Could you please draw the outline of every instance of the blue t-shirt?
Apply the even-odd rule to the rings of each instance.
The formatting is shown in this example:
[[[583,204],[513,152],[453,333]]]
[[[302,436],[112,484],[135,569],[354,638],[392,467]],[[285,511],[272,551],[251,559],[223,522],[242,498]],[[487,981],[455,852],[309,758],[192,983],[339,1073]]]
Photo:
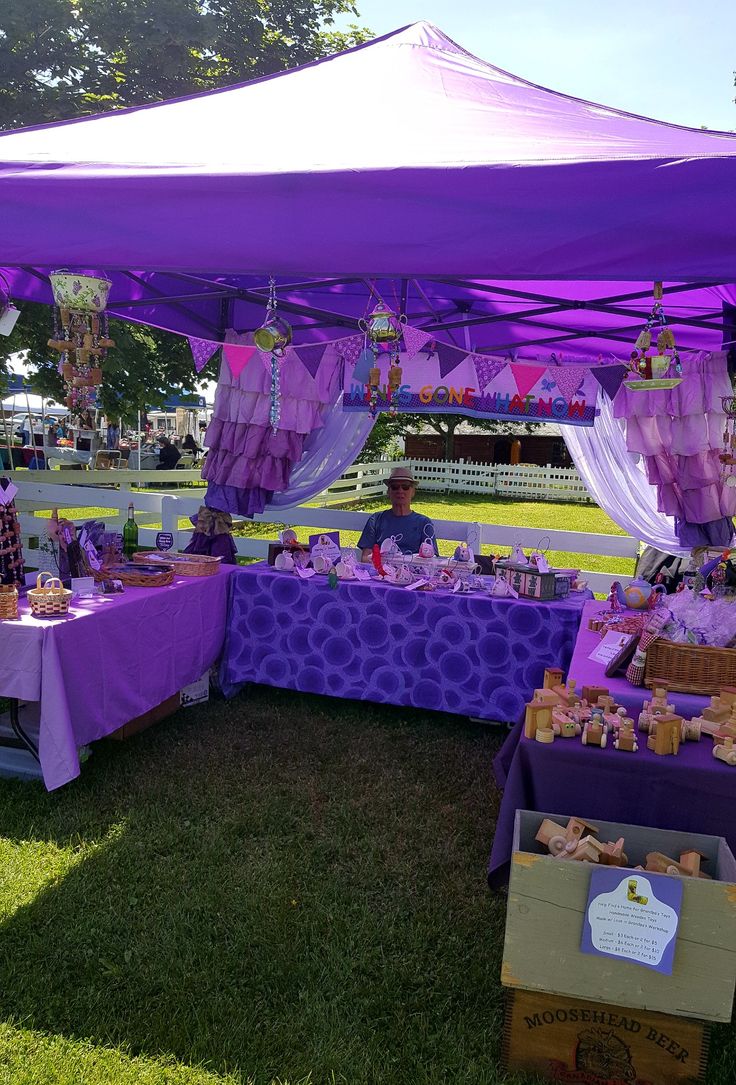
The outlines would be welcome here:
[[[435,554],[438,553],[433,524],[429,518],[416,512],[411,512],[405,516],[396,516],[390,508],[371,516],[368,520],[357,544],[359,549],[370,549],[376,544],[380,545],[387,539],[394,537],[403,554],[417,554],[421,543],[428,538],[432,541]]]

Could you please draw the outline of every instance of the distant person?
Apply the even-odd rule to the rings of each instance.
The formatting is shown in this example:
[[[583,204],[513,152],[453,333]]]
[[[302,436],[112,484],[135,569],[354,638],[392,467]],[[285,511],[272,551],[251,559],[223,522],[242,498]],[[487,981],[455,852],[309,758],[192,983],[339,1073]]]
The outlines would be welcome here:
[[[49,425],[47,433],[47,444],[51,447],[55,447],[58,441],[57,432],[57,426],[53,423]]]
[[[175,469],[178,462],[181,457],[181,453],[171,441],[166,436],[162,436],[157,439],[160,446],[159,457],[159,462],[156,466],[156,469],[163,470],[170,470]]]
[[[187,434],[184,438],[182,446],[182,451],[193,455],[195,462],[203,450],[195,441],[192,434]]]
[[[118,450],[120,445],[120,430],[119,426],[112,422],[107,425],[106,442],[106,446],[107,450]]]
[[[416,492],[416,482],[410,470],[404,467],[397,467],[392,470],[389,478],[386,482],[392,508],[373,514],[368,520],[357,544],[361,552],[362,561],[371,561],[373,545],[379,545],[393,537],[403,554],[417,554],[421,543],[427,540],[431,542],[436,555],[438,551],[433,524],[429,518],[412,510],[411,504]]]

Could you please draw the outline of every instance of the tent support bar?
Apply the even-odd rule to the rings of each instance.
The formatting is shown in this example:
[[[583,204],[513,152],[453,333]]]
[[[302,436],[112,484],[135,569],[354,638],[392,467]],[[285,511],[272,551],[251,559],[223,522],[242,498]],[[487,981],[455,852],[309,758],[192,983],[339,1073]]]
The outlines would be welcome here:
[[[165,293],[147,283],[147,282],[131,271],[124,271],[123,274],[132,281],[133,281],[157,296],[151,300],[148,304],[166,304],[167,301]],[[187,318],[199,324],[209,332],[217,335],[217,327],[203,318],[194,314],[190,311],[174,302],[172,302],[171,307],[183,313]]]

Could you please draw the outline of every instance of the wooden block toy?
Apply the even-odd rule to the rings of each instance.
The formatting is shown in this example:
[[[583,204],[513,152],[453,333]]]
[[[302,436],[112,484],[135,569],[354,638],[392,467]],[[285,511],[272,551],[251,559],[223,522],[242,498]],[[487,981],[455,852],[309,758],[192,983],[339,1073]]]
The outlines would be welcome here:
[[[552,708],[549,704],[534,702],[527,704],[525,712],[524,732],[526,737],[531,739],[535,738],[538,730],[551,729],[552,723]]]
[[[601,696],[608,696],[609,692],[608,688],[595,685],[583,685],[581,695],[583,700],[587,701],[591,705],[596,703]]]
[[[604,850],[604,845],[589,835],[587,835],[579,840],[573,849],[568,848],[554,857],[559,860],[568,861],[584,861],[598,863]]]
[[[697,871],[693,873],[695,865],[690,858],[690,853],[683,853],[686,857],[686,864],[658,852],[652,852],[646,854],[646,864],[644,868],[647,871],[673,875],[706,879],[710,877],[699,870],[699,863]]]
[[[559,705],[560,701],[559,697],[553,690],[543,688],[534,690],[534,696],[533,701],[536,703],[543,703],[551,705]]]
[[[556,855],[563,851],[574,851],[579,841],[585,832],[589,834],[598,832],[598,828],[580,818],[569,818],[567,825],[563,827],[550,819],[543,819],[534,839],[546,846],[552,855]]]
[[[615,842],[610,842],[603,844],[603,850],[599,860],[603,865],[618,866],[626,866],[628,863],[628,858],[623,850],[624,842],[624,838],[622,837]]]
[[[632,726],[622,726],[619,730],[614,740],[614,749],[631,752],[638,752],[638,746],[637,738]]]
[[[700,875],[700,868],[703,861],[707,861],[707,857],[702,853],[693,849],[689,849],[680,853],[679,864],[689,871],[690,876],[695,877]]]
[[[725,723],[729,718],[731,711],[731,706],[729,702],[721,700],[720,696],[712,696],[710,705],[703,710],[702,717],[707,720],[717,723]]]
[[[575,692],[574,688],[571,690],[569,686],[561,685],[553,687],[553,691],[558,697],[559,703],[567,707],[581,704],[581,697]]]
[[[720,700],[723,704],[736,705],[736,687],[725,686],[720,689],[719,694]]]
[[[713,756],[718,759],[731,766],[736,765],[736,746],[734,746],[734,738],[728,737],[720,744],[715,745],[713,749]]]
[[[546,668],[544,672],[544,679],[543,684],[545,689],[550,689],[563,684],[563,671],[558,668]]]
[[[546,728],[542,729],[538,729],[535,734],[535,741],[546,744],[551,744],[555,738],[555,731],[551,728]]]
[[[563,723],[559,725],[559,729],[556,733],[562,738],[573,738],[579,736],[581,733],[581,724],[577,721],[568,717]]]
[[[715,741],[723,741],[729,738],[736,739],[736,722],[732,718],[724,724],[719,725],[717,730],[713,732],[713,737]]]
[[[603,724],[599,718],[594,718],[585,724],[583,731],[581,740],[584,745],[598,746],[605,749],[607,742],[607,733],[604,722]]]
[[[650,750],[661,756],[678,753],[680,742],[683,718],[675,714],[663,714],[658,717],[655,733],[649,735],[647,745]]]
[[[690,720],[683,720],[681,730],[681,741],[699,741],[701,737],[701,723],[696,719]]]

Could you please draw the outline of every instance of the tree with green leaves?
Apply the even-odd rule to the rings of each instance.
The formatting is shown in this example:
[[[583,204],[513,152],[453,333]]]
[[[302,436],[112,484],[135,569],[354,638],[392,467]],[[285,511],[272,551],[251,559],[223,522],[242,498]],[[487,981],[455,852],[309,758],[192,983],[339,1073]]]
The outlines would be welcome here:
[[[371,35],[352,23],[344,33],[334,29],[336,16],[358,14],[352,0],[4,0],[0,8],[0,128],[15,128],[139,105],[222,87],[287,69],[350,47]],[[177,393],[193,391],[202,380],[216,379],[216,359],[197,377],[185,338],[133,324],[112,320],[110,333],[117,343],[105,361],[101,395],[106,410],[130,419],[138,408]],[[27,349],[34,384],[46,394],[61,400],[64,388],[56,370],[57,358],[45,346],[51,332],[50,307],[26,304],[12,337],[0,339],[0,381],[10,355]]]
[[[382,455],[393,455],[399,444],[399,440],[409,434],[420,432],[428,427],[443,438],[443,456],[446,462],[452,462],[455,458],[454,441],[457,428],[469,419],[465,416],[456,414],[399,412],[393,417],[386,413],[381,413],[378,418],[359,458],[360,462],[369,462]],[[473,431],[501,435],[512,432],[509,427],[510,423],[503,420],[472,418]],[[526,423],[513,421],[513,434],[517,435],[519,426],[523,425],[525,432],[534,433],[535,423]]]

